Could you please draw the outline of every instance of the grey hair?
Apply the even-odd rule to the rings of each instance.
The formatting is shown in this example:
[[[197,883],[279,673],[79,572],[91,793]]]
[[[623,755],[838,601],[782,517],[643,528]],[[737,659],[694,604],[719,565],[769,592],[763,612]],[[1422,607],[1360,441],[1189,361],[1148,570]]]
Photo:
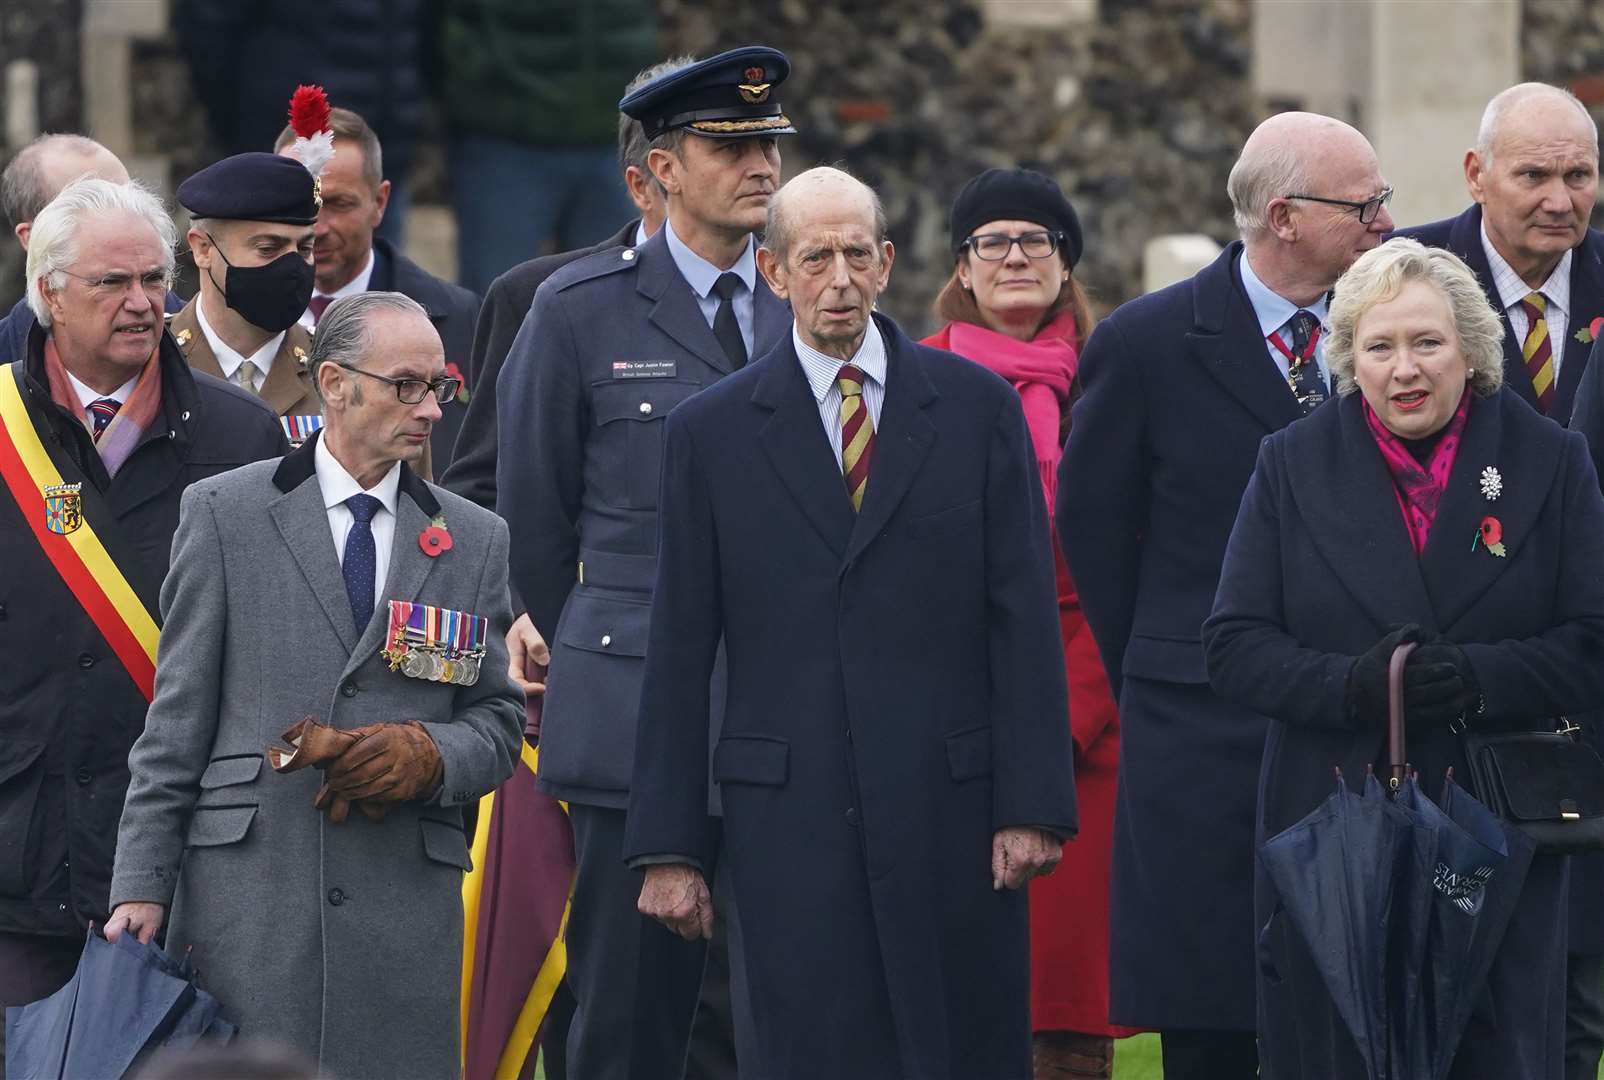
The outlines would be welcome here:
[[[43,165],[46,155],[53,151],[63,151],[87,157],[110,152],[103,145],[88,137],[76,134],[43,134],[33,139],[15,154],[0,176],[0,204],[12,227],[32,221],[59,192],[47,190]]]
[[[1373,305],[1393,299],[1411,282],[1426,282],[1447,301],[1459,345],[1470,370],[1469,384],[1477,395],[1488,398],[1499,390],[1503,381],[1503,323],[1475,275],[1459,257],[1444,249],[1427,247],[1412,238],[1395,238],[1362,255],[1338,280],[1328,316],[1329,332],[1325,360],[1338,382],[1338,393],[1349,394],[1356,388],[1354,339],[1359,320]]]
[[[157,233],[163,255],[162,268],[171,275],[175,262],[176,226],[159,198],[140,182],[117,183],[87,176],[71,182],[34,218],[27,253],[26,269],[28,305],[40,325],[48,329],[52,320],[40,284],[48,278],[51,290],[60,290],[66,285],[66,269],[79,260],[78,233],[83,222],[91,217],[126,215],[141,219]]]
[[[770,201],[761,246],[783,263],[788,256],[793,240],[786,210],[795,181],[807,175],[803,173],[777,190]],[[880,257],[879,246],[888,238],[889,226],[883,204],[877,192],[840,165],[821,167],[836,172],[857,183],[869,199],[873,221],[873,238],[877,247],[876,260]]]
[[[618,159],[621,172],[633,166],[639,169],[659,192],[666,196],[666,192],[646,164],[649,151],[657,144],[647,139],[642,123],[621,112],[618,125]],[[643,69],[625,87],[625,97],[652,80],[696,63],[696,57],[685,53]],[[678,139],[673,144],[661,147],[677,154],[683,141]]]
[[[318,376],[323,363],[341,363],[356,367],[366,358],[371,348],[370,317],[378,311],[413,313],[428,320],[427,313],[415,300],[399,292],[369,291],[345,297],[330,304],[319,321],[310,356],[310,365],[317,394],[322,401],[321,381]]]
[[[1310,169],[1298,151],[1291,146],[1271,144],[1267,146],[1246,148],[1232,168],[1227,181],[1227,192],[1232,203],[1234,222],[1245,240],[1257,237],[1269,231],[1268,205],[1271,200],[1310,190],[1313,185]]]
[[[1598,144],[1598,126],[1585,105],[1570,90],[1538,82],[1526,82],[1511,87],[1494,96],[1485,108],[1478,130],[1475,152],[1484,167],[1492,163],[1499,127],[1509,109],[1532,98],[1543,97],[1567,102],[1574,106],[1590,127],[1595,148]]]

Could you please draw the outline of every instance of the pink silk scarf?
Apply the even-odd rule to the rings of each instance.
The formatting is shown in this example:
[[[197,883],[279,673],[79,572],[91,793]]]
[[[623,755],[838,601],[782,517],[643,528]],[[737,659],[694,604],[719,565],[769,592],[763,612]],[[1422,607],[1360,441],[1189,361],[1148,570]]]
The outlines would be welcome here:
[[[1401,439],[1386,428],[1367,401],[1362,401],[1364,417],[1393,481],[1394,490],[1416,557],[1423,553],[1453,466],[1457,456],[1471,401],[1471,390],[1467,388],[1444,433],[1424,465],[1415,458]]]
[[[138,381],[120,410],[95,444],[109,476],[115,477],[160,412],[162,384],[158,345],[141,371]],[[47,380],[53,401],[83,422],[89,431],[93,431],[92,421],[70,382],[52,336],[45,338],[44,355]]]

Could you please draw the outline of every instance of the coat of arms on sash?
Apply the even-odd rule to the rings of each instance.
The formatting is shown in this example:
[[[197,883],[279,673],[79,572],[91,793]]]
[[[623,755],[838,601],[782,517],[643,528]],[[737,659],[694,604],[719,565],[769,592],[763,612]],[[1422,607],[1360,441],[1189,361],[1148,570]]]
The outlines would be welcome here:
[[[81,496],[81,482],[43,486],[46,510],[46,527],[51,532],[64,535],[74,532],[82,525]]]

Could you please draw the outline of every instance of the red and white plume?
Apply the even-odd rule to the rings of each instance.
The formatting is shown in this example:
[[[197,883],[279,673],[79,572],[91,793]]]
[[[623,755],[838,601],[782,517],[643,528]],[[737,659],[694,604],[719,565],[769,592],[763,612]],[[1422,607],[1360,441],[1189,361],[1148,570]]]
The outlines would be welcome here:
[[[299,85],[292,96],[289,107],[289,122],[297,137],[286,152],[301,162],[314,177],[320,177],[334,153],[333,132],[328,128],[331,110],[325,91],[319,86]]]

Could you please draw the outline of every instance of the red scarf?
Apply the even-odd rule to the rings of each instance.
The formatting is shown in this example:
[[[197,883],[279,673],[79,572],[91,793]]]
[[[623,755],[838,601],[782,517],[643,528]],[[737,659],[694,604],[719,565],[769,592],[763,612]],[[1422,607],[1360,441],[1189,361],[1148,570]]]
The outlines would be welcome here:
[[[1401,439],[1385,427],[1368,403],[1362,400],[1364,417],[1393,481],[1394,489],[1416,557],[1422,554],[1459,449],[1471,402],[1471,390],[1467,388],[1451,420],[1424,466],[1413,455]]]
[[[1043,327],[1029,343],[971,323],[954,322],[925,343],[948,349],[989,369],[1013,384],[1021,399],[1048,507],[1053,505],[1058,464],[1062,453],[1061,434],[1063,417],[1069,405],[1071,384],[1079,364],[1075,344],[1077,328],[1072,310],[1065,308]]]

